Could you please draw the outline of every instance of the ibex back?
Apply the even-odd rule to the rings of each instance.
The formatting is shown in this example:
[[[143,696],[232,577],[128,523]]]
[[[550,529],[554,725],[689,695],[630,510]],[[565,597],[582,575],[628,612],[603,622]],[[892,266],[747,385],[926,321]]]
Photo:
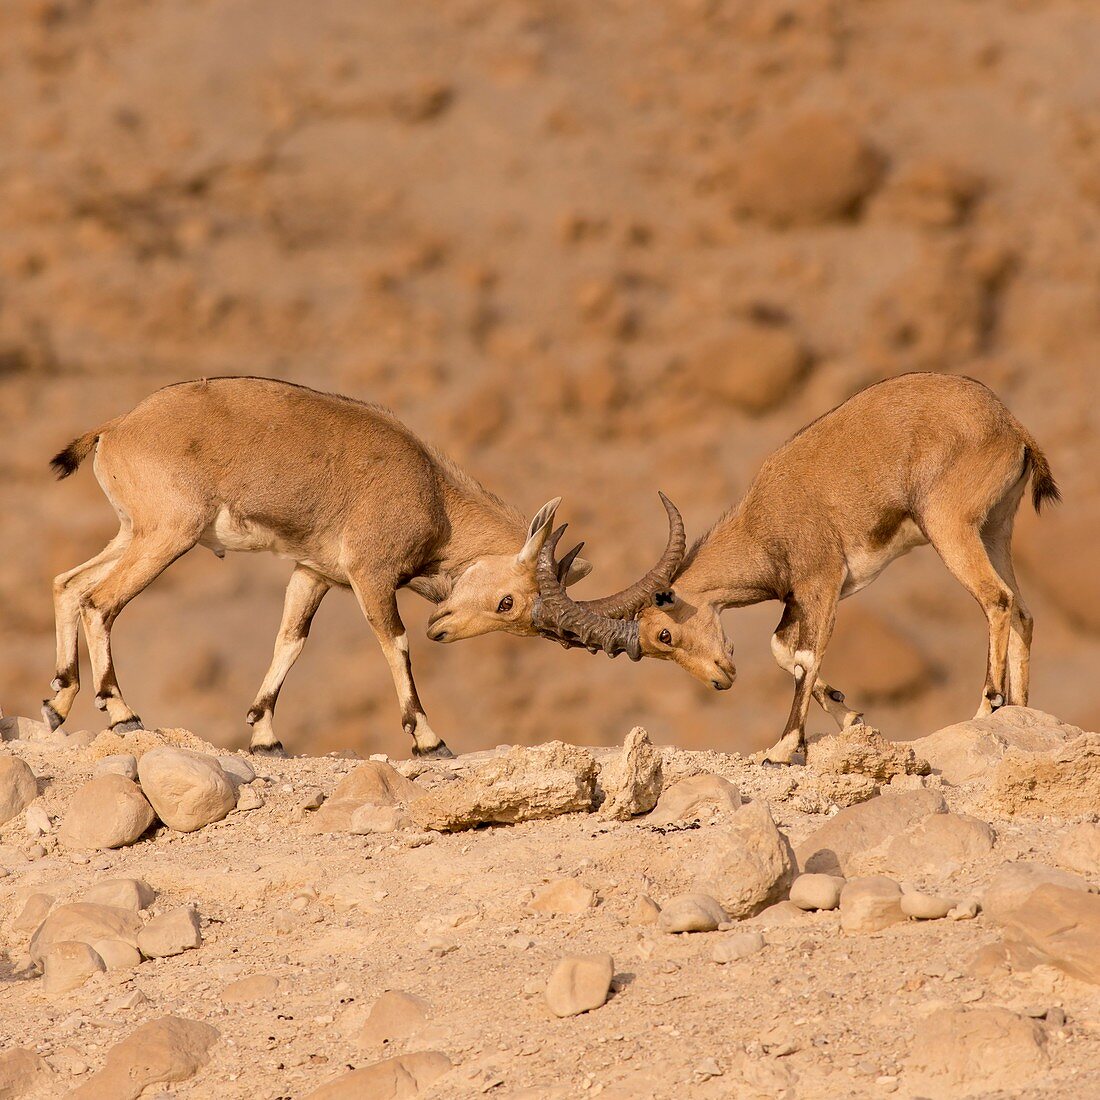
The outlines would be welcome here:
[[[67,718],[79,689],[78,626],[83,621],[99,705],[115,729],[138,728],[142,722],[122,697],[111,656],[110,629],[121,610],[172,563],[199,543],[221,556],[227,551],[271,551],[295,561],[271,665],[248,715],[253,750],[280,750],[271,722],[282,682],[304,645],[315,612],[330,586],[352,589],[387,658],[402,710],[402,722],[418,753],[450,754],[428,723],[413,681],[406,632],[398,613],[396,590],[405,585],[443,607],[433,638],[450,641],[498,629],[530,637],[537,590],[536,559],[552,524],[556,500],[541,509],[529,527],[519,512],[496,497],[380,407],[268,379],[220,378],[179,384],[157,391],[131,411],[72,442],[51,464],[65,478],[95,449],[94,473],[120,519],[120,530],[101,553],[54,580],[57,656],[54,696],[44,703],[44,717],[55,729]],[[561,580],[568,584],[588,572],[587,562],[573,558]]]

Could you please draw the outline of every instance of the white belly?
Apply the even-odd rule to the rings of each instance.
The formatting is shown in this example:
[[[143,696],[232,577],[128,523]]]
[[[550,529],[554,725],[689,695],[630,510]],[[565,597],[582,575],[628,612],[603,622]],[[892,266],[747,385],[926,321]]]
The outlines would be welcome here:
[[[928,541],[915,523],[908,519],[903,521],[889,543],[879,547],[854,547],[846,549],[847,574],[841,593],[841,599],[851,595],[868,585],[893,561],[921,545],[926,545]]]
[[[199,543],[220,555],[227,551],[259,552],[264,551],[282,552],[283,548],[276,533],[272,530],[245,517],[235,517],[223,506],[201,535]]]

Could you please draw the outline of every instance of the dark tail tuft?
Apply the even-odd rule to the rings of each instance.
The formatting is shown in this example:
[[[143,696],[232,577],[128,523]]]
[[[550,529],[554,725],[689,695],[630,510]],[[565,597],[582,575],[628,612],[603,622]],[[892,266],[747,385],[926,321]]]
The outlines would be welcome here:
[[[1061,494],[1045,456],[1035,444],[1029,443],[1026,449],[1026,453],[1032,468],[1032,497],[1035,510],[1040,514],[1044,501],[1048,500],[1056,504],[1061,501]]]
[[[50,460],[50,465],[58,480],[66,479],[77,470],[84,456],[80,451],[79,440],[75,440]]]

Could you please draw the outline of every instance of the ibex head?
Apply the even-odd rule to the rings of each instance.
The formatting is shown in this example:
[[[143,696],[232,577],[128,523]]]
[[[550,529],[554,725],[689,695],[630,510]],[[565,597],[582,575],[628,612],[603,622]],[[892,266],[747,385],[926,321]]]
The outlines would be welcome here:
[[[440,603],[436,612],[429,618],[427,633],[433,641],[450,642],[500,630],[520,636],[535,636],[538,632],[534,624],[535,606],[539,598],[537,571],[540,554],[550,535],[560,496],[544,505],[531,522],[526,540],[515,554],[488,555],[477,560],[458,576],[449,595]],[[563,587],[583,578],[591,571],[591,563],[576,556],[583,544],[579,544],[555,566],[557,578]]]
[[[736,676],[731,646],[724,633],[717,608],[709,604],[695,606],[676,593],[672,585],[685,557],[686,542],[682,517],[664,493],[659,494],[669,519],[669,539],[662,557],[650,571],[627,589],[599,600],[580,602],[571,601],[557,575],[562,563],[554,562],[554,549],[565,527],[554,532],[546,541],[539,556],[539,600],[535,607],[535,623],[539,633],[568,647],[580,646],[615,657],[623,651],[634,661],[643,656],[673,660],[692,675],[720,691],[731,687]]]

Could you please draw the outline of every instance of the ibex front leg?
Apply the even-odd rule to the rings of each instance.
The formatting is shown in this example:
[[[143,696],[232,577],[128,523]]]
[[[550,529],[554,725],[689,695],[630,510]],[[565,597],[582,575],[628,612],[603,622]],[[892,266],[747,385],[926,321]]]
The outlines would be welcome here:
[[[790,636],[796,639],[792,673],[795,679],[795,692],[791,710],[782,739],[765,754],[765,760],[777,763],[791,764],[795,754],[805,749],[805,728],[810,702],[813,697],[822,658],[835,622],[837,591],[831,588],[827,596],[819,593],[791,597],[787,604],[787,613],[791,616]]]
[[[395,591],[390,587],[383,588],[378,584],[366,579],[362,583],[352,580],[352,586],[388,662],[402,712],[402,728],[414,739],[413,755],[454,756],[441,738],[431,729],[418,696],[412,673],[407,634],[398,611]]]
[[[314,616],[322,599],[330,587],[329,583],[310,569],[300,565],[295,568],[286,591],[283,613],[271,664],[257,695],[248,713],[247,722],[252,728],[249,752],[280,753],[282,746],[272,727],[273,715],[279,693],[286,676],[303,649]]]

